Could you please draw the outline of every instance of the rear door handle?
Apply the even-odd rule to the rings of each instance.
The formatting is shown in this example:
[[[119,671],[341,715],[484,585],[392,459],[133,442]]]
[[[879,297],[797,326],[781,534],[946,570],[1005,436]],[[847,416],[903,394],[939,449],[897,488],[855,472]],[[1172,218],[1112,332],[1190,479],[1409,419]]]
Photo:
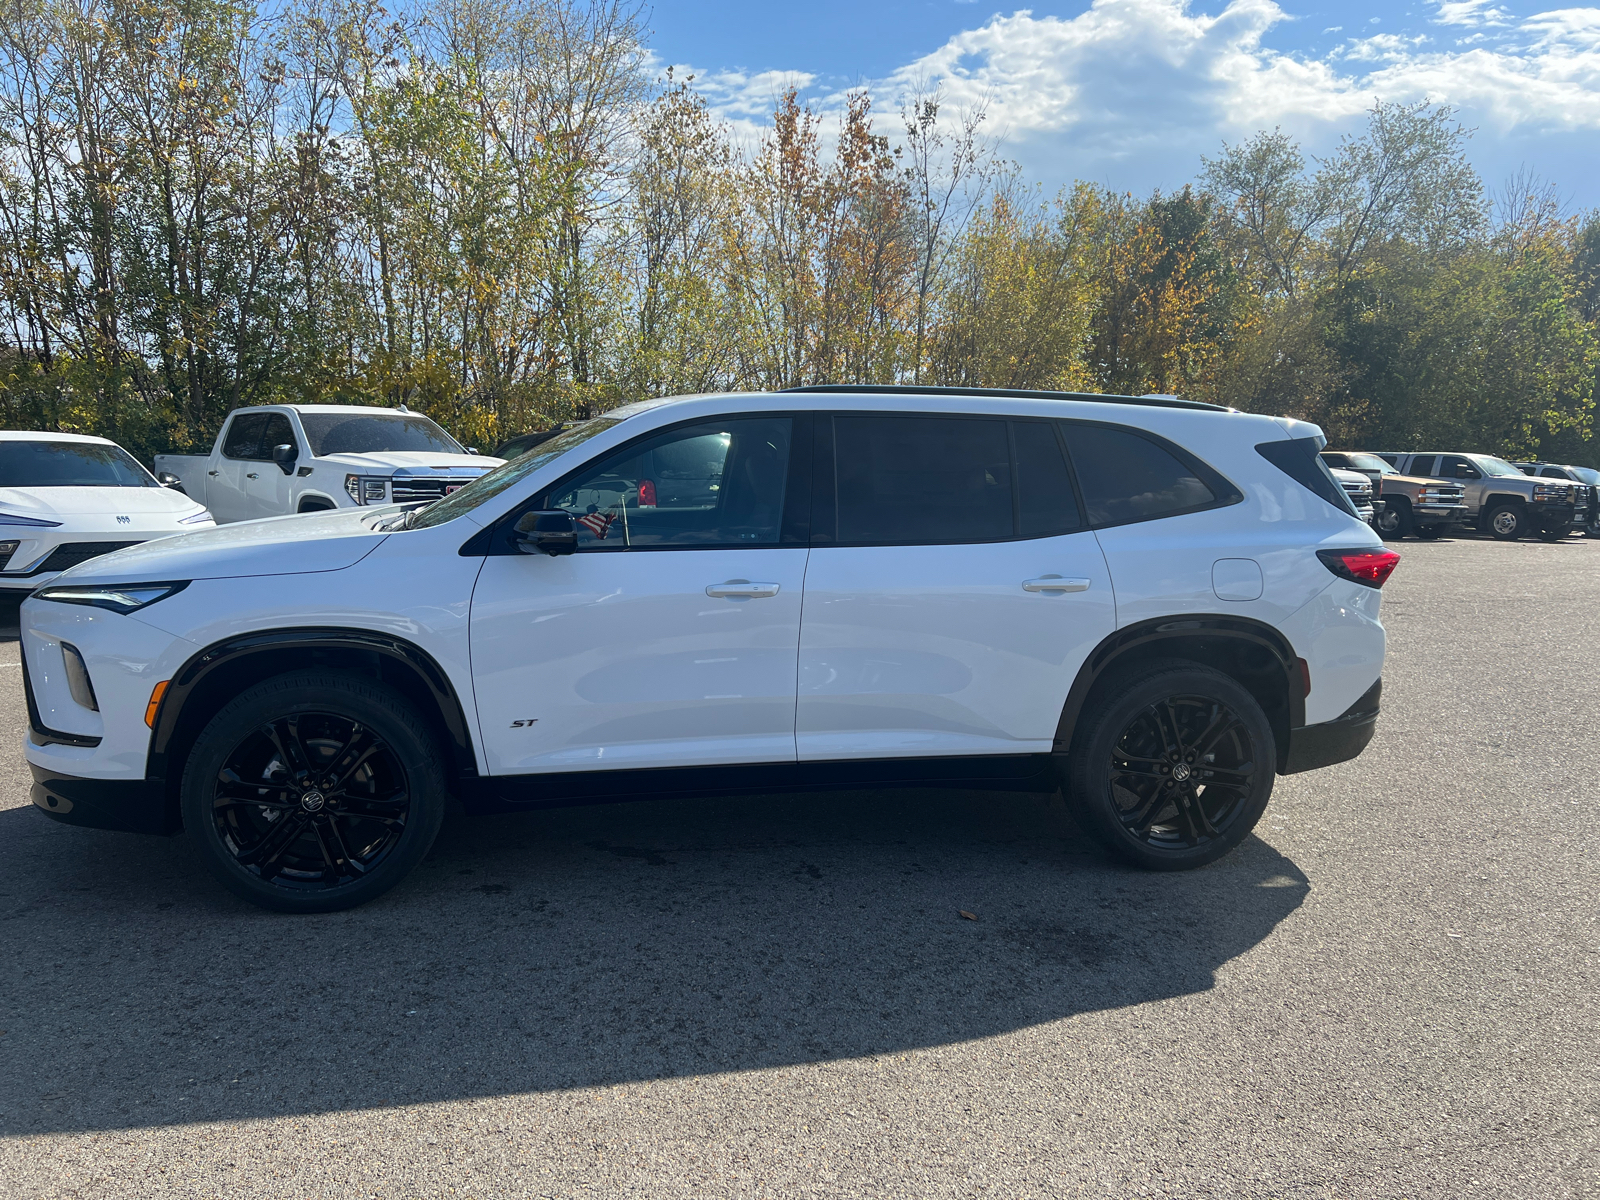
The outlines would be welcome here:
[[[1022,585],[1023,589],[1030,592],[1055,593],[1082,592],[1090,588],[1091,580],[1080,578],[1065,578],[1052,574],[1024,581]]]
[[[250,479],[254,479],[258,478],[258,474],[255,472],[249,472],[246,477]]]
[[[705,588],[705,593],[708,597],[719,598],[763,598],[778,595],[781,584],[752,582],[744,580],[731,580],[723,583],[710,585]]]

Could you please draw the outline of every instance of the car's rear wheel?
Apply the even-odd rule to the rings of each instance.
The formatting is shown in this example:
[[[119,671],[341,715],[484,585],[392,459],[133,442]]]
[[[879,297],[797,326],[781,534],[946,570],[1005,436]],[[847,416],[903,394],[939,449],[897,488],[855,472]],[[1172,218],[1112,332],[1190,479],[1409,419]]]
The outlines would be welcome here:
[[[1270,724],[1255,698],[1230,676],[1196,664],[1165,661],[1119,677],[1098,689],[1085,711],[1094,713],[1075,736],[1067,766],[1068,795],[1082,823],[1119,857],[1147,869],[1183,870],[1214,861],[1238,845],[1256,825],[1271,796],[1277,754]]]
[[[1528,532],[1529,524],[1527,514],[1519,504],[1499,504],[1489,511],[1485,519],[1485,526],[1495,539],[1510,541],[1517,540]]]
[[[186,831],[212,874],[237,895],[269,908],[293,912],[325,912],[362,904],[394,886],[422,860],[437,834],[444,812],[446,781],[438,748],[424,720],[401,694],[363,677],[333,672],[305,672],[271,678],[245,691],[222,709],[201,732],[185,767],[181,800]]]

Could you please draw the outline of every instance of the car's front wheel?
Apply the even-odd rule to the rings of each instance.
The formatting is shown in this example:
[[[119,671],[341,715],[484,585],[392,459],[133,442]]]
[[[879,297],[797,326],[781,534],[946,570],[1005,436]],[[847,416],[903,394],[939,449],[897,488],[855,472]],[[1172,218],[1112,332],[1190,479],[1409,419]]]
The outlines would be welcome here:
[[[369,679],[335,672],[303,672],[274,677],[248,689],[221,709],[202,731],[184,769],[181,800],[186,831],[208,868],[231,891],[262,906],[290,912],[326,912],[362,904],[394,886],[422,860],[439,830],[445,805],[446,780],[439,750],[424,720],[403,696]]]
[[[1409,506],[1393,501],[1386,501],[1382,510],[1374,520],[1374,528],[1386,540],[1401,540],[1413,533],[1413,517]]]
[[[1212,862],[1238,845],[1254,828],[1269,801],[1275,776],[1276,748],[1270,725],[1255,697],[1229,676],[1197,664],[1164,661],[1109,681],[1085,710],[1094,714],[1075,735],[1067,766],[1067,793],[1081,821],[1115,854],[1141,867],[1179,871]]]
[[[1521,505],[1506,503],[1497,506],[1490,510],[1485,519],[1487,530],[1498,540],[1514,541],[1523,536],[1529,529],[1529,519]]]

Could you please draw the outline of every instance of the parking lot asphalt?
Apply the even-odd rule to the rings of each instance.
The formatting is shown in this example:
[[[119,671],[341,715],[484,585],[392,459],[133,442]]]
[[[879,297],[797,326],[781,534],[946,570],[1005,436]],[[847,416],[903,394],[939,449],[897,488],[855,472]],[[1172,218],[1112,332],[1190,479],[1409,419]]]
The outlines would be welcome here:
[[[1353,1198],[1600,1198],[1600,636],[1600,543],[1404,542],[1402,565],[1384,592],[1390,649],[1378,738],[1356,762],[1281,781],[1257,834],[1227,860],[1188,875],[1149,875],[1112,865],[1075,830],[1058,799],[933,791],[658,802],[449,821],[425,868],[381,901],[348,913],[297,919],[251,909],[205,877],[183,841],[65,828],[29,806],[15,634],[0,646],[0,728],[11,733],[0,776],[0,1195],[32,1197],[1031,1196]]]

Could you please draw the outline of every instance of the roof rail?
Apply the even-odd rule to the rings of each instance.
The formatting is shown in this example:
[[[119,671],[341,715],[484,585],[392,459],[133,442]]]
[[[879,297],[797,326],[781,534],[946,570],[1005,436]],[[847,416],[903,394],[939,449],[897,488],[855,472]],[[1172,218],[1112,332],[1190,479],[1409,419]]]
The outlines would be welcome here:
[[[822,393],[958,396],[1034,399],[1117,404],[1224,412],[1237,411],[1228,407],[1202,402],[1157,395],[1135,396],[1021,389],[910,385],[820,384],[780,389],[785,393]]]

